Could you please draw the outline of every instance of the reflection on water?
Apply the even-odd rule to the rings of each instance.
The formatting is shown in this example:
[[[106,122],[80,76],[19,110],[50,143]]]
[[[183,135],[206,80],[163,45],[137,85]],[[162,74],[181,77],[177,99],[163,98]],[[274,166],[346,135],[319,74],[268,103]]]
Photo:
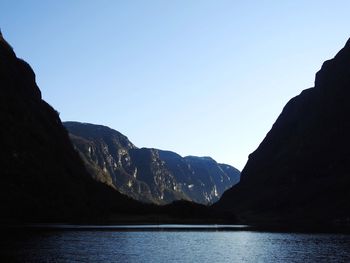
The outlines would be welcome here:
[[[60,224],[39,224],[37,225],[33,224],[31,225],[27,225],[26,229],[30,228],[41,229],[47,229],[70,230],[122,230],[154,230],[152,231],[173,230],[185,231],[192,230],[210,230],[214,231],[219,230],[241,230],[245,229],[248,230],[250,226],[248,225],[241,225],[235,224],[237,225],[213,224],[202,224],[198,225],[190,224],[157,224],[135,225],[82,225]]]
[[[9,262],[13,261],[24,262],[350,262],[350,235],[332,234],[267,233],[261,232],[237,231],[137,231],[77,231],[73,230],[65,231],[39,231],[34,232],[25,231],[20,233],[13,230],[10,236],[1,235],[0,248],[1,262]]]

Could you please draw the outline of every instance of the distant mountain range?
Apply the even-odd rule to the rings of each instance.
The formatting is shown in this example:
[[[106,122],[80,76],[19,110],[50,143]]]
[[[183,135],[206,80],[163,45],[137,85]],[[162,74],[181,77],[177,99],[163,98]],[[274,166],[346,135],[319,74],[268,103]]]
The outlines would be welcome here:
[[[332,59],[324,63],[320,71],[316,74],[315,87],[305,90],[299,95],[289,101],[270,131],[255,152],[251,154],[241,176],[241,182],[226,192],[215,207],[232,212],[239,216],[242,221],[255,223],[259,222],[268,224],[281,223],[285,225],[306,224],[333,224],[350,225],[350,96],[350,39],[343,49]]]
[[[122,134],[105,126],[75,122],[65,122],[64,125],[69,132],[71,140],[78,151],[92,177],[96,180],[102,182],[139,201],[165,204],[177,200],[187,200],[208,205],[218,200],[224,191],[239,182],[240,172],[233,167],[225,164],[219,164],[210,157],[201,157],[189,156],[184,158],[174,152],[145,148],[139,149]]]

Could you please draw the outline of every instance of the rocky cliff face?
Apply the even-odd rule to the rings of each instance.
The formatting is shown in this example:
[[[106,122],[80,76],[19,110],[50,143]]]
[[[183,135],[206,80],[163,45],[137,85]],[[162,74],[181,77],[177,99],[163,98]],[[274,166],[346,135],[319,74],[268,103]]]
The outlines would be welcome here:
[[[240,174],[238,170],[228,165],[216,163],[214,160],[208,157],[183,157],[173,152],[154,149],[142,148],[140,149],[136,147],[122,134],[105,126],[74,122],[65,122],[64,124],[68,130],[72,141],[85,163],[90,173],[95,180],[102,182],[137,200],[159,204],[163,204],[182,199],[207,204],[217,201],[223,192],[230,187],[238,182]]]
[[[17,58],[12,48],[0,34],[0,87],[1,91],[0,102],[0,169],[1,189],[0,193],[1,211],[1,222],[46,221],[52,220],[57,221],[77,219],[81,221],[95,213],[101,213],[124,207],[132,207],[134,202],[102,184],[96,183],[86,171],[83,163],[73,147],[56,111],[41,98],[41,93],[35,81],[35,74],[29,65],[24,61]]]
[[[242,173],[241,182],[236,186],[226,192],[215,207],[235,212],[243,220],[251,222],[262,222],[341,223],[350,222],[350,190],[350,58],[350,40],[345,47],[332,59],[324,63],[320,71],[316,74],[315,87],[305,90],[299,95],[289,101],[270,131],[255,152],[252,153]]]

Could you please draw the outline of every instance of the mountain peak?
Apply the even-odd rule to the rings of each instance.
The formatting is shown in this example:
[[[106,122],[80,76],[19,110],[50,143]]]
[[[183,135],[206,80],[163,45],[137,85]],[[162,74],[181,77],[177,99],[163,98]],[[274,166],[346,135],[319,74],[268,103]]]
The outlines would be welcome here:
[[[0,32],[0,55],[1,59],[10,58],[8,57],[16,58],[16,56],[11,45],[6,41],[1,32],[1,29]]]
[[[344,47],[339,51],[333,59],[328,60],[324,62],[320,70],[316,74],[315,83],[315,87],[324,90],[334,90],[336,85],[337,91],[346,90],[350,82],[350,69],[349,65],[350,55],[350,38],[346,43]]]

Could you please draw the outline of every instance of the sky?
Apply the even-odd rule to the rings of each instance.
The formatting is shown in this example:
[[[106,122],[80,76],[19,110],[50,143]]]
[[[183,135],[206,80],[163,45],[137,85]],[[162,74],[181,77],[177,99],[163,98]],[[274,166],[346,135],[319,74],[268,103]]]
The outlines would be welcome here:
[[[333,57],[344,45],[350,35],[350,1],[296,0],[292,1],[176,0],[171,1],[161,0],[124,0],[74,1],[0,0],[0,27],[4,36],[13,47],[18,56],[26,60],[33,68],[44,99],[58,111],[63,121],[78,121],[106,125],[124,134],[138,147],[149,147],[174,151],[182,155],[210,156],[220,163],[230,164],[241,170],[244,166],[250,153],[256,149],[272,126],[287,102],[303,90],[314,85],[314,77],[324,61]]]

